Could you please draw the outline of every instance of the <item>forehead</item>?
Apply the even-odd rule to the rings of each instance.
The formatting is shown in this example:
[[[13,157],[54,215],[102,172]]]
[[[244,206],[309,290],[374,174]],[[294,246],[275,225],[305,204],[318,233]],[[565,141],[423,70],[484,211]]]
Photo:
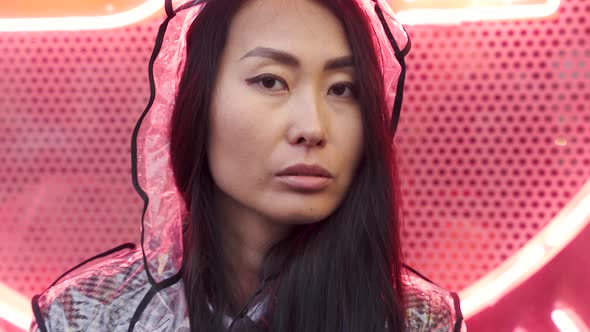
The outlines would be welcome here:
[[[286,51],[304,59],[310,57],[331,58],[350,54],[349,44],[343,27],[338,19],[329,9],[314,1],[308,0],[251,0],[246,3],[235,16],[231,24],[228,39],[228,51],[241,55],[258,46],[277,48]]]

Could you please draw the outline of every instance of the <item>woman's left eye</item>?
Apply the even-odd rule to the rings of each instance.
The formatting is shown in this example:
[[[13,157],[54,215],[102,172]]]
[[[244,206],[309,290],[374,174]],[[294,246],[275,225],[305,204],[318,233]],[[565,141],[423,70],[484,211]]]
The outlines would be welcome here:
[[[340,97],[350,97],[355,98],[356,96],[355,86],[351,83],[339,83],[341,84],[332,85],[334,86],[330,87],[329,94],[331,94]]]
[[[277,92],[289,89],[285,81],[281,78],[277,76],[270,74],[263,74],[261,75],[247,79],[246,82],[251,85],[252,84],[256,84],[260,88],[267,91],[272,92]]]

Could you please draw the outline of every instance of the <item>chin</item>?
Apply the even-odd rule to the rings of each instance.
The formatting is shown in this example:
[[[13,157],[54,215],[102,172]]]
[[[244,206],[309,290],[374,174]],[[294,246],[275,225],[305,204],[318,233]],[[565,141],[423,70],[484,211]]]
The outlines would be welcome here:
[[[325,219],[325,217],[301,216],[303,217],[290,218],[292,219],[285,220],[285,222],[294,225],[301,225],[317,223]]]
[[[274,219],[282,223],[291,224],[310,224],[322,221],[330,215],[335,209],[321,209],[317,208],[301,207],[296,207],[294,208],[286,208],[276,214]]]
[[[261,195],[264,199],[253,202],[252,207],[256,209],[259,213],[265,216],[269,219],[281,224],[288,224],[299,225],[316,223],[325,219],[337,210],[342,201],[343,196],[330,193],[322,193],[310,194],[273,192],[269,195]]]

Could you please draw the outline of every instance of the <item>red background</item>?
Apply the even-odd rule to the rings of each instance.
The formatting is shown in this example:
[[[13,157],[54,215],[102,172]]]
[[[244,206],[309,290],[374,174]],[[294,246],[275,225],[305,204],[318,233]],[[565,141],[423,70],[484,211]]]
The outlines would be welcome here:
[[[411,265],[449,290],[461,290],[500,264],[546,225],[577,191],[590,174],[590,2],[583,0],[563,0],[557,15],[546,19],[469,23],[445,26],[407,26],[414,46],[409,56],[406,95],[396,142],[402,153],[406,255]],[[123,242],[138,242],[142,201],[132,188],[130,170],[130,140],[132,128],[148,100],[147,64],[160,19],[122,28],[98,31],[0,33],[0,281],[29,297],[42,290],[59,274],[80,261]]]

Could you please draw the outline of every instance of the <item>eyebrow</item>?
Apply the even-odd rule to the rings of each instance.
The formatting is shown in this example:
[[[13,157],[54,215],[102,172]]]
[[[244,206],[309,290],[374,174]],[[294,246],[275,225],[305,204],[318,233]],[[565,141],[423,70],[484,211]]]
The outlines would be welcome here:
[[[257,47],[252,50],[248,52],[243,56],[239,59],[241,60],[245,58],[250,57],[256,56],[270,59],[282,64],[293,67],[299,67],[300,63],[298,59],[293,55],[284,51],[272,48],[266,47]],[[351,56],[342,56],[327,61],[324,66],[324,70],[331,70],[354,66],[353,57]]]

